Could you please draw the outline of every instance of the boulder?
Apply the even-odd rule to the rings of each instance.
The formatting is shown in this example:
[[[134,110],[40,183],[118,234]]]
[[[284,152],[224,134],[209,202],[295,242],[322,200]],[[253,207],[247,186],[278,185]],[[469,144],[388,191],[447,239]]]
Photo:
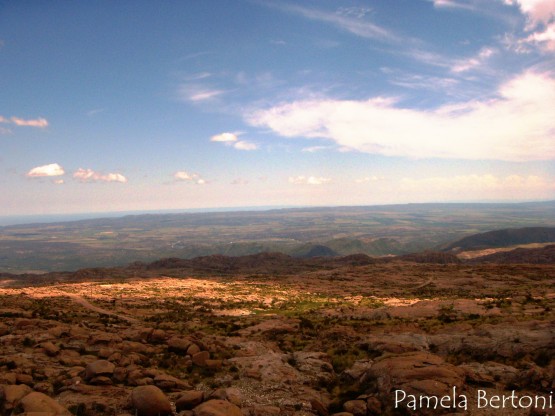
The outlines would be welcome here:
[[[205,367],[206,365],[206,361],[210,359],[210,353],[207,351],[202,351],[197,353],[192,356],[192,360],[194,364],[201,367]]]
[[[31,414],[35,413],[40,414],[45,414],[51,416],[73,416],[68,410],[53,399],[43,393],[37,392],[32,392],[22,398],[16,410],[17,413],[18,409],[27,414]]]
[[[179,390],[190,389],[192,385],[175,377],[165,374],[159,374],[154,377],[153,382],[154,380],[154,385],[165,391]]]
[[[11,412],[19,402],[22,398],[32,392],[32,390],[29,386],[25,385],[0,385],[0,406],[0,414],[11,414]]]
[[[345,411],[354,415],[355,416],[366,416],[367,412],[367,405],[365,401],[363,400],[349,400],[343,404],[343,407]]]
[[[137,416],[170,416],[173,414],[171,405],[168,398],[158,387],[150,385],[142,386],[137,387],[131,392],[130,403],[133,410]]]
[[[209,400],[194,408],[194,416],[243,416],[241,409],[235,405],[227,401],[223,400],[213,399],[215,400]]]
[[[192,344],[191,340],[184,338],[176,336],[172,336],[167,342],[168,349],[173,352],[178,353],[186,354],[188,349],[191,345]]]
[[[175,403],[177,412],[184,410],[191,410],[202,403],[204,399],[204,392],[197,390],[190,390],[182,393]]]
[[[42,342],[41,346],[46,354],[51,357],[55,356],[59,353],[60,349],[50,341],[48,341],[43,343]]]
[[[115,365],[107,360],[97,360],[90,363],[86,366],[85,375],[85,380],[89,381],[93,379],[101,376],[106,377],[110,377],[114,374]]]

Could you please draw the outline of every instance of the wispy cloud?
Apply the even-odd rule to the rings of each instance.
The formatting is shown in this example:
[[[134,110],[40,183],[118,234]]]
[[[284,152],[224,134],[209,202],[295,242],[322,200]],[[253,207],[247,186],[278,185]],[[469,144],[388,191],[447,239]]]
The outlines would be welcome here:
[[[476,11],[477,9],[476,5],[472,3],[467,1],[453,0],[432,0],[434,7],[439,8],[448,8],[461,9],[473,11]]]
[[[34,178],[39,177],[48,177],[61,176],[65,174],[64,170],[57,162],[52,164],[44,165],[33,168],[25,175],[28,177]]]
[[[199,85],[184,84],[179,87],[178,92],[179,97],[183,100],[194,103],[198,103],[213,100],[226,93],[227,91],[225,90],[213,88],[207,86]]]
[[[40,128],[44,128],[48,126],[49,124],[47,120],[43,118],[33,119],[26,120],[21,118],[15,117],[11,117],[11,120],[15,125],[20,126],[26,126]]]
[[[87,116],[91,117],[97,114],[104,112],[105,110],[104,108],[100,108],[98,109],[94,109],[87,112]]]
[[[289,178],[289,183],[291,183],[297,185],[321,185],[326,184],[331,182],[331,178],[311,176],[304,176],[300,175],[302,176],[290,177]]]
[[[476,56],[462,60],[457,60],[451,69],[452,72],[457,73],[465,72],[479,68],[480,68],[484,65],[486,61],[499,52],[497,49],[490,47],[483,47]]]
[[[513,161],[555,160],[555,121],[552,110],[555,106],[555,79],[548,73],[526,72],[499,86],[496,99],[464,102],[441,106],[434,110],[421,110],[401,107],[398,102],[378,97],[363,101],[353,101],[330,99],[295,101],[246,114],[246,120],[252,125],[271,129],[280,136],[306,138],[327,138],[340,145],[366,153],[413,158],[444,158],[500,160]]]
[[[178,171],[173,174],[175,180],[178,181],[193,183],[199,185],[203,185],[207,183],[208,182],[199,175],[200,174],[194,173],[190,173],[186,171]]]
[[[333,149],[335,147],[333,146],[311,146],[301,149],[302,153],[303,152],[313,153],[325,150]]]
[[[274,4],[270,5],[287,12],[299,15],[311,20],[323,22],[331,25],[360,37],[372,39],[377,39],[382,41],[399,43],[402,39],[390,31],[380,26],[365,19],[367,13],[361,12],[363,10],[358,7],[356,13],[348,13],[348,9],[339,9],[335,12],[326,11],[292,4]]]
[[[86,169],[80,168],[73,173],[73,178],[81,182],[108,182],[127,183],[128,181],[126,177],[119,173],[109,173],[105,174],[97,172],[91,169]]]
[[[246,141],[239,141],[235,143],[234,142],[233,146],[235,149],[240,150],[244,150],[249,151],[258,149],[258,145],[254,143]]]
[[[190,101],[196,102],[200,101],[204,101],[212,99],[225,93],[225,91],[223,90],[202,90],[191,93],[188,97]]]
[[[44,118],[32,119],[25,119],[13,116],[9,119],[0,115],[0,123],[7,123],[5,124],[11,123],[17,125],[15,126],[30,127],[41,128],[45,128],[49,125],[48,121]]]

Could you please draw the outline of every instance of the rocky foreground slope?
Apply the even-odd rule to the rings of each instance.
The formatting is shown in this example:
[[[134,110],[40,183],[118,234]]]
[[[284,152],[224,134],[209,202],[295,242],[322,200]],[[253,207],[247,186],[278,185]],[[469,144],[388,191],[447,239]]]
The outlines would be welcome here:
[[[364,257],[330,260],[316,268],[313,263],[294,264],[288,273],[284,262],[269,255],[254,262],[250,259],[197,260],[201,271],[195,276],[189,263],[181,264],[176,260],[119,270],[114,269],[35,277],[34,281],[7,275],[0,283],[0,415],[191,415],[195,416],[240,415],[373,415],[434,414],[509,415],[554,414],[554,408],[528,405],[518,398],[552,398],[555,375],[555,343],[554,298],[555,265],[471,265],[456,263],[374,262]],[[500,411],[489,405],[480,407],[480,397],[513,396]],[[441,406],[419,405],[417,398],[453,396]],[[216,272],[225,265],[225,273]]]

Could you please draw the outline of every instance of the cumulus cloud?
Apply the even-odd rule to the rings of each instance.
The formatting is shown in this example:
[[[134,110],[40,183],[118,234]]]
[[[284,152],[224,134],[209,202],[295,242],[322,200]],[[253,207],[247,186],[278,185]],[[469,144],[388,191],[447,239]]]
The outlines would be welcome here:
[[[555,52],[555,22],[549,25],[542,31],[538,31],[531,34],[523,41],[529,43],[537,44],[545,50],[549,52]]]
[[[238,140],[238,133],[225,132],[220,134],[211,137],[210,141],[215,142],[237,142]]]
[[[555,14],[555,2],[552,0],[505,0],[505,4],[518,6],[523,14],[526,16],[529,22],[529,27],[534,27],[540,24],[546,24],[554,18]]]
[[[237,132],[233,133],[229,132],[225,132],[220,134],[212,136],[210,141],[215,142],[220,142],[225,144],[225,145],[233,147],[238,150],[254,150],[258,149],[258,145],[254,143],[248,141],[242,140],[237,139],[243,133]]]
[[[28,177],[48,177],[61,176],[65,174],[64,170],[58,163],[55,163],[36,167],[30,170],[26,175]]]
[[[73,173],[73,178],[81,182],[112,182],[127,183],[127,178],[119,173],[113,173],[103,174],[95,171],[91,169],[86,169],[80,168]]]
[[[326,184],[331,182],[330,178],[310,176],[298,176],[294,177],[289,177],[289,183],[295,184],[298,185],[321,185]]]
[[[555,52],[555,1],[551,0],[504,0],[505,4],[518,6],[523,15],[525,15],[527,19],[526,31],[530,33],[527,37],[514,43],[513,47],[520,52],[526,52],[526,48],[522,45],[531,44],[538,46],[548,52]]]
[[[199,175],[195,173],[190,173],[186,171],[177,171],[174,175],[174,179],[177,181],[181,181],[193,183],[200,185],[202,185],[206,184],[206,180],[204,179]]]
[[[444,158],[519,161],[550,160],[555,159],[555,121],[552,110],[555,106],[555,79],[548,74],[526,72],[500,86],[495,99],[457,103],[428,110],[404,108],[396,100],[379,97],[363,101],[327,99],[293,101],[246,114],[246,119],[251,125],[267,128],[284,137],[327,138],[339,145],[365,153],[414,158]]]
[[[49,123],[46,119],[42,118],[26,120],[21,118],[15,117],[11,117],[11,121],[18,126],[26,126],[39,128],[43,128],[47,127]]]

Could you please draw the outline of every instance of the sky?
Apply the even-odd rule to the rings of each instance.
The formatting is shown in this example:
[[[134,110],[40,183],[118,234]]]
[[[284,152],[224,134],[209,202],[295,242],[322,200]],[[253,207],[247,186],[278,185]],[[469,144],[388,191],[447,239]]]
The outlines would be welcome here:
[[[320,0],[316,1],[226,0],[186,1],[17,1],[0,1],[0,216],[235,207],[364,205],[430,202],[512,202],[555,199],[555,0]]]

